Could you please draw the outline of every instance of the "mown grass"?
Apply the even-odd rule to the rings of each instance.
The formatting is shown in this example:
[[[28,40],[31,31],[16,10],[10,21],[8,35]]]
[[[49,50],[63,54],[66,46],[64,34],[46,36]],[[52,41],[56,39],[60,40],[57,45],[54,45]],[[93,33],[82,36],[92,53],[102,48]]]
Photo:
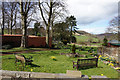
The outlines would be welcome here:
[[[64,55],[60,55],[59,53],[69,53],[71,52],[70,49],[60,49],[62,50],[48,51],[42,51],[36,52],[26,53],[21,53],[26,56],[24,57],[28,57],[30,54],[33,58],[33,62],[32,64],[34,65],[30,66],[32,65],[27,65],[24,71],[31,71],[32,68],[33,70],[33,72],[39,72],[54,73],[66,73],[66,70],[75,70],[77,69],[73,69],[73,65],[72,61],[77,61],[78,58],[68,57]],[[102,74],[110,78],[117,78],[118,76],[117,70],[116,72],[113,68],[112,68],[109,66],[108,66],[100,61],[99,60],[98,67],[96,68],[91,68],[83,70],[79,70],[81,71],[83,75],[89,75],[87,76],[96,75],[100,75]],[[13,55],[5,55],[7,56],[3,56],[2,59],[2,69],[5,70],[12,70],[12,71],[16,70],[16,67],[14,63],[15,59],[15,56]],[[77,50],[76,52],[80,54],[83,54],[88,56],[88,58],[92,58],[93,57],[89,54],[87,54],[87,51],[81,51]],[[51,60],[51,56],[55,56],[56,57],[56,61],[52,59]],[[84,57],[79,57],[82,58]]]

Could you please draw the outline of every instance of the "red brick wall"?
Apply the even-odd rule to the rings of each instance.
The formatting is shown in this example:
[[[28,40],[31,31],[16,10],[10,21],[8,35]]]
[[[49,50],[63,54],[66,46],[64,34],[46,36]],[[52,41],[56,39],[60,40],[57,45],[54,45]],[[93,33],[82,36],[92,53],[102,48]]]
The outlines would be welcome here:
[[[5,35],[3,36],[2,37],[2,45],[9,44],[13,45],[11,46],[19,47],[21,43],[21,35]]]
[[[39,46],[44,47],[46,46],[46,37],[39,37],[35,36],[37,37],[28,37],[28,46],[41,47]],[[52,39],[50,37],[50,41],[48,42],[50,42],[49,46],[51,47],[51,41]]]
[[[21,35],[3,35],[2,38],[2,42],[3,46],[5,44],[12,44],[12,46],[19,47],[21,43]],[[45,47],[46,45],[46,38],[44,37],[30,36],[28,36],[28,42],[27,40],[28,44],[27,42],[29,48],[30,47],[32,46],[35,47]],[[50,38],[50,45],[49,43],[50,48],[52,44],[51,41],[52,43],[52,38]]]

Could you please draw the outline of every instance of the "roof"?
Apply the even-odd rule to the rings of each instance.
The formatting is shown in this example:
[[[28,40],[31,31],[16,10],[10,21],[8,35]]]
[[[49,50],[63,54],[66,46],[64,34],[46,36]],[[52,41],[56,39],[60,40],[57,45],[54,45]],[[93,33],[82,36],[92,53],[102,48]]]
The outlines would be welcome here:
[[[116,40],[112,40],[107,43],[117,44],[120,44],[120,41]]]
[[[116,40],[112,40],[107,43],[110,43],[112,45],[116,46],[120,46],[120,41]]]

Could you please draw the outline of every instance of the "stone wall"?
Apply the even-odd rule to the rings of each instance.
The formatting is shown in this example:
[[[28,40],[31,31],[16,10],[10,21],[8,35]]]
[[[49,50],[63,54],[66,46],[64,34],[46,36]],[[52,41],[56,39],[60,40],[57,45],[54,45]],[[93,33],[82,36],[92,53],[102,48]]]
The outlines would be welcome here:
[[[120,54],[120,48],[118,47],[113,47],[115,48],[111,47],[104,47],[103,50],[102,54],[105,56],[109,56],[116,59],[118,62],[120,58],[120,56],[119,58]]]

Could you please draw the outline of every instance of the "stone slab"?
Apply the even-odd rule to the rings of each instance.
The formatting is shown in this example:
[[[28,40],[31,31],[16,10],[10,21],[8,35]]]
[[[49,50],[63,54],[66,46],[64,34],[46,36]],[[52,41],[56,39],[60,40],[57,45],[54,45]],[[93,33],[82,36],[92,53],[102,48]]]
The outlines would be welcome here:
[[[55,78],[55,74],[49,73],[39,73],[33,72],[30,74],[30,78]]]
[[[105,76],[100,76],[94,75],[96,76],[91,76],[91,80],[110,80]]]
[[[82,75],[81,71],[71,70],[67,70],[66,74],[67,76],[76,77],[80,78]]]
[[[90,78],[86,75],[83,75],[80,77],[84,78],[88,78],[88,79]]]
[[[22,72],[18,72],[20,73],[16,73],[16,78],[30,78],[30,73]]]
[[[15,77],[16,75],[16,71],[10,71],[4,70],[0,70],[1,73],[2,71],[2,74],[0,75],[4,76],[8,76]]]

